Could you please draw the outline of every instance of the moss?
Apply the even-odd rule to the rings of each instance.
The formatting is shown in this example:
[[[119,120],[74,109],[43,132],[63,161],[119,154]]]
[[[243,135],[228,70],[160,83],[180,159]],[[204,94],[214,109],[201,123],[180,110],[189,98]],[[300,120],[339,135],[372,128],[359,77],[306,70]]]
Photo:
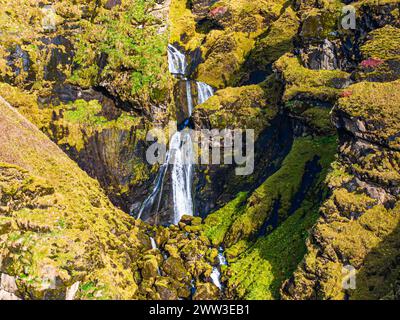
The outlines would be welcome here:
[[[293,47],[293,39],[297,34],[299,26],[299,20],[291,7],[288,7],[285,11],[279,18],[279,19],[272,23],[265,35],[260,36],[255,45],[255,47],[247,60],[251,60],[251,64],[257,65],[258,68],[266,68],[271,63],[275,61],[284,54],[292,51]]]
[[[18,277],[19,290],[24,298],[63,298],[67,287],[78,281],[94,283],[97,288],[102,288],[99,297],[120,298],[133,298],[137,289],[132,270],[136,267],[126,263],[126,245],[132,254],[140,244],[132,230],[134,222],[125,214],[114,208],[100,189],[98,183],[89,177],[38,130],[15,111],[10,108],[2,101],[0,105],[2,116],[0,123],[0,128],[9,132],[0,142],[2,151],[0,161],[11,165],[1,166],[1,186],[2,190],[16,182],[20,185],[12,192],[12,196],[1,199],[3,207],[13,208],[8,213],[16,227],[0,245],[0,253],[3,262],[2,271]],[[11,247],[17,248],[12,254],[8,249]],[[58,284],[53,290],[52,283]]]
[[[155,4],[155,1],[133,0],[127,0],[116,10],[100,10],[96,17],[90,21],[82,21],[83,32],[79,35],[76,41],[77,51],[75,55],[75,63],[79,66],[69,81],[84,86],[91,86],[105,80],[111,83],[110,89],[114,90],[123,100],[132,102],[136,99],[148,104],[152,101],[164,101],[167,97],[168,75],[166,57],[166,47],[168,36],[164,33],[157,32],[160,27],[157,20],[153,15],[148,13]],[[98,62],[101,56],[106,57],[106,64],[100,69]]]
[[[306,251],[305,241],[308,235],[308,231],[313,225],[318,217],[318,207],[310,203],[306,203],[269,235],[260,239],[237,259],[230,262],[229,271],[230,276],[228,282],[228,288],[236,288],[230,293],[242,299],[257,300],[279,299],[279,290],[281,285],[293,272],[303,257]]]
[[[400,59],[400,29],[389,25],[383,27],[372,31],[369,35],[370,39],[360,48],[362,54],[365,59],[370,58],[377,58],[381,59],[386,60]]]
[[[207,34],[202,34],[198,25],[196,25],[196,17],[186,6],[185,1],[174,0],[172,4],[170,13],[172,22],[171,42],[177,42],[188,51],[192,51],[201,45],[202,56],[203,60],[198,67],[196,73],[196,78],[217,88],[222,88],[234,84],[242,65],[246,62],[246,58],[253,48],[257,37],[264,31],[269,24],[278,18],[284,5],[284,1],[270,1],[264,0],[251,3],[247,1],[238,0],[232,1],[219,1],[214,4],[211,9],[216,8],[225,8],[226,13],[218,21],[214,21],[212,15],[206,18],[221,27],[211,29]]]
[[[206,43],[202,46],[203,50],[203,54],[206,58],[204,62],[198,66],[197,77],[200,81],[207,83],[216,88],[222,88],[229,85],[232,85],[234,81],[233,75],[239,70],[241,65],[245,62],[245,57],[251,50],[254,44],[254,37],[250,37],[245,33],[239,32],[229,33],[218,30],[215,30],[207,35]]]
[[[334,129],[333,125],[331,121],[331,117],[330,115],[331,111],[329,108],[317,107],[312,107],[314,108],[307,109],[302,115],[305,119],[307,124],[318,132],[323,133],[333,134],[334,133]]]
[[[285,220],[291,210],[292,202],[296,194],[300,189],[306,166],[317,155],[321,156],[320,164],[325,171],[329,165],[335,146],[335,138],[322,138],[314,140],[307,138],[302,138],[296,140],[289,155],[286,157],[280,169],[266,180],[248,199],[244,213],[236,219],[227,233],[224,240],[226,244],[231,245],[241,239],[245,239],[255,235],[267,219],[273,215],[277,215],[276,221],[281,221]],[[328,147],[331,152],[326,152]],[[319,177],[323,177],[323,173]]]
[[[276,84],[270,87],[263,87],[263,85],[257,85],[238,87],[231,87],[217,91],[215,95],[201,105],[197,106],[193,116],[196,121],[201,122],[205,118],[210,124],[212,129],[218,129],[222,130],[226,128],[237,129],[254,129],[257,136],[267,127],[269,123],[276,115],[278,110],[273,91],[278,89]]]
[[[338,103],[338,109],[354,117],[366,122],[366,130],[359,133],[364,135],[375,141],[381,141],[392,147],[399,148],[400,138],[398,137],[399,127],[399,120],[398,116],[399,104],[399,94],[400,80],[384,83],[361,82],[351,86],[347,89],[351,94],[346,97],[341,98]]]
[[[196,31],[196,25],[195,18],[191,11],[187,6],[186,1],[178,0],[172,0],[171,2],[169,15],[171,23],[170,36],[170,43],[178,43],[184,46],[186,50],[190,51],[194,50],[199,47],[204,36]]]
[[[222,208],[211,214],[207,216],[204,222],[204,229],[207,236],[215,246],[221,245],[222,242],[226,233],[234,221],[243,209],[243,203],[247,197],[247,193],[244,192],[237,195],[237,197]]]
[[[305,68],[300,64],[300,60],[292,55],[288,54],[279,59],[274,65],[277,71],[281,73],[286,85],[285,92],[283,97],[285,101],[301,97],[318,99],[324,101],[334,101],[338,98],[341,91],[339,87],[346,85],[349,75],[345,72],[338,70],[313,70]]]
[[[313,7],[306,10],[302,11],[302,25],[300,34],[303,38],[308,39],[315,39],[334,38],[335,36],[334,32],[338,29],[340,19],[341,15],[341,10],[343,6],[342,1],[333,0],[331,1],[322,1],[323,5],[322,8],[315,8],[315,4]]]

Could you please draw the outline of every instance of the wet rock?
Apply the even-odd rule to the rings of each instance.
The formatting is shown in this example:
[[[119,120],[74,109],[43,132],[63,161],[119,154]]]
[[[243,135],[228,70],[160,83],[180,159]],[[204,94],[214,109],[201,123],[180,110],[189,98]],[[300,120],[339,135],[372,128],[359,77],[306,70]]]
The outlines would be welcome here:
[[[302,57],[305,64],[308,68],[312,69],[321,70],[319,69],[326,70],[333,70],[339,68],[339,62],[337,56],[335,45],[327,39],[325,39],[324,42],[315,48],[307,48],[307,53],[303,53]]]

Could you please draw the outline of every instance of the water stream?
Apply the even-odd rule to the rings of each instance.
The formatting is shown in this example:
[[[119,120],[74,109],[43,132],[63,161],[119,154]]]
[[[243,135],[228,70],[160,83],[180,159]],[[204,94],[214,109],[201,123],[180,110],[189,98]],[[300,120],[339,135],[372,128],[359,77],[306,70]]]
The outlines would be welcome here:
[[[198,104],[201,104],[207,101],[208,99],[214,95],[214,89],[210,86],[207,84],[203,82],[197,82],[198,98]]]
[[[165,177],[170,163],[172,166],[171,173],[173,200],[173,223],[176,224],[180,221],[183,215],[194,215],[194,207],[192,193],[192,185],[194,168],[193,161],[194,153],[192,139],[188,129],[184,125],[180,131],[176,132],[171,139],[165,162],[160,168],[153,185],[153,191],[143,203],[137,216],[139,218],[146,220],[153,214],[159,212]],[[173,46],[168,44],[168,52],[169,72],[186,83],[186,90],[188,117],[184,123],[188,124],[194,108],[191,80],[186,78],[187,65],[186,56]],[[199,104],[203,103],[213,95],[214,91],[212,87],[202,82],[196,82],[198,94],[197,103]]]

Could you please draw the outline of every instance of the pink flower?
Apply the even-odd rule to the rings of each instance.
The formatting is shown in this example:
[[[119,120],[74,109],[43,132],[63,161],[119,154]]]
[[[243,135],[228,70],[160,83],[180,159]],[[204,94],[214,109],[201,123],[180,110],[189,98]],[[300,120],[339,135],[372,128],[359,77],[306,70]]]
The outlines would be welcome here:
[[[340,97],[348,97],[352,95],[352,91],[350,90],[346,90],[344,91],[343,91],[340,93]]]
[[[228,10],[228,8],[226,7],[219,7],[212,9],[209,13],[209,15],[212,17],[216,17],[222,15],[224,15]]]
[[[369,58],[367,59],[362,61],[360,65],[365,68],[375,68],[385,62],[381,59],[377,58]]]

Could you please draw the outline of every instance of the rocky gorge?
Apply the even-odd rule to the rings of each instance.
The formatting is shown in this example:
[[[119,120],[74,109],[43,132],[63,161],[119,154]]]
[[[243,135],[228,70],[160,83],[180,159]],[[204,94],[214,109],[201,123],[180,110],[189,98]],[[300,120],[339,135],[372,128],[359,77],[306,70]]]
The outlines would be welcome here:
[[[0,133],[0,299],[159,299],[163,300],[264,299],[398,299],[400,294],[399,235],[400,151],[399,99],[400,89],[400,4],[399,0],[369,0],[349,1],[327,0],[228,0],[62,0],[58,1],[26,0],[15,2],[0,0]],[[182,154],[187,129],[229,130],[254,129],[254,172],[250,175],[235,175],[236,164],[198,164],[191,166],[165,163],[151,165],[146,159],[149,132],[156,128],[164,133],[171,122],[179,127],[174,139],[163,143],[170,154]],[[353,289],[342,286],[349,265],[358,279]],[[343,19],[354,19],[354,28],[344,28]]]

